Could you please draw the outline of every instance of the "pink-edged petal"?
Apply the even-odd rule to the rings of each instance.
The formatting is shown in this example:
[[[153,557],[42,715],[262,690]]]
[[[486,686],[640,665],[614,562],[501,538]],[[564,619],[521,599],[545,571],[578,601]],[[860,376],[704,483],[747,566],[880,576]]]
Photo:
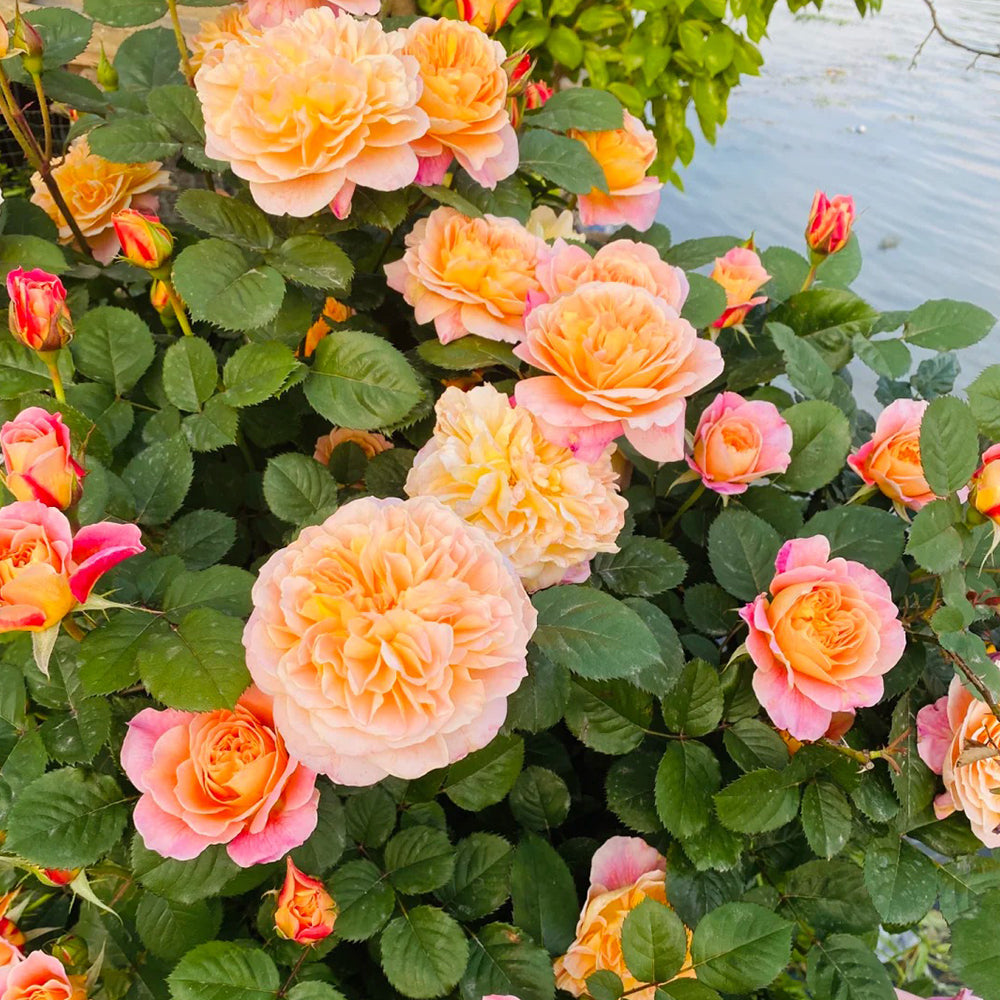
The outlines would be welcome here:
[[[266,827],[259,833],[253,834],[246,832],[238,834],[227,846],[227,853],[236,864],[244,868],[279,860],[286,854],[306,841],[317,826],[319,790],[313,792],[308,802],[299,808],[272,814]]]
[[[436,156],[420,156],[418,172],[414,182],[419,185],[437,185],[442,183],[454,158],[453,152],[446,150]]]
[[[666,857],[639,837],[616,836],[606,841],[593,855],[590,872],[590,887],[600,892],[614,891],[633,884],[644,874],[654,871],[666,871]]]
[[[98,579],[102,574],[125,559],[145,551],[141,541],[141,531],[135,524],[116,524],[108,521],[81,528],[73,541],[73,560],[77,567],[69,579],[70,590],[78,601],[85,602]]]
[[[776,573],[780,574],[793,569],[805,566],[818,566],[828,561],[830,553],[830,544],[828,539],[820,534],[803,538],[791,539],[782,545],[775,562]]]
[[[833,712],[822,708],[789,684],[786,674],[778,669],[769,670],[759,669],[753,674],[752,687],[763,708],[776,726],[787,731],[797,739],[811,741],[821,739],[830,726]]]
[[[143,794],[137,803],[133,813],[133,822],[147,848],[163,856],[177,860],[192,860],[217,841],[197,834],[179,818],[166,812],[159,807],[148,794]]]
[[[185,725],[194,717],[192,713],[172,709],[160,710],[148,708],[141,711],[130,720],[122,746],[120,757],[122,767],[132,784],[141,791],[146,791],[144,776],[153,763],[153,750],[157,741],[164,733],[178,725]]]
[[[684,422],[683,413],[673,424],[666,426],[654,426],[646,430],[640,429],[626,420],[623,425],[626,438],[640,454],[656,462],[663,463],[681,461],[684,456]]]
[[[943,696],[935,702],[921,708],[916,715],[917,735],[917,749],[920,757],[930,770],[939,775],[942,773],[945,758],[953,738],[954,733],[948,718],[948,696]]]

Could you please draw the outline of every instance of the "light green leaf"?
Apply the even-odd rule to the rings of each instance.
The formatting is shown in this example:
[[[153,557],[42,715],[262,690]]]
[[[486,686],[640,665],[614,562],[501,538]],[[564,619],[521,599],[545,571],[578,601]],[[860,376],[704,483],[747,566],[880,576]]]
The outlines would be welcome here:
[[[904,328],[904,338],[909,342],[925,348],[941,351],[957,350],[978,343],[990,332],[997,320],[992,314],[981,308],[970,303],[946,299],[927,301],[910,313]]]
[[[168,348],[163,359],[163,389],[168,399],[181,410],[192,412],[199,410],[201,406],[214,393],[218,379],[218,374],[215,353],[206,341],[193,337],[183,337]]]
[[[422,1000],[444,996],[457,984],[466,966],[468,958],[468,945],[461,926],[443,911],[434,907],[423,905],[409,910],[389,924],[381,937],[380,948],[383,969],[390,983],[405,996]]]
[[[173,1000],[272,1000],[280,985],[279,973],[270,957],[260,949],[232,942],[209,941],[188,952],[173,970],[167,981]]]
[[[260,403],[279,393],[297,364],[292,349],[282,344],[272,341],[244,345],[228,359],[224,368],[223,379],[226,389],[221,398],[229,405],[240,408]]]
[[[710,526],[708,541],[709,561],[719,583],[724,589],[738,598],[749,601],[767,590],[774,573],[775,558],[781,546],[781,538],[772,526],[750,512],[735,508],[729,508],[721,513]]]
[[[809,400],[794,405],[783,412],[782,416],[792,426],[793,442],[790,467],[778,480],[784,487],[795,492],[808,493],[816,491],[836,477],[844,468],[851,441],[849,424],[843,413],[831,403],[820,400]]]
[[[628,970],[639,982],[650,983],[668,982],[681,970],[687,955],[687,932],[682,922],[669,906],[647,897],[628,913],[622,926],[621,935],[622,952]]]
[[[587,131],[604,131],[622,128],[623,114],[620,102],[610,93],[589,87],[571,87],[553,94],[543,106],[525,115],[525,126],[549,129],[558,132],[576,129]]]
[[[136,314],[126,309],[108,306],[101,306],[86,313],[79,319],[75,336],[71,342],[71,350],[77,369],[89,378],[109,384],[118,396],[125,395],[136,383],[153,361],[155,350],[150,330]]]
[[[980,456],[976,421],[969,406],[955,397],[943,396],[932,400],[923,416],[920,427],[920,456],[922,468],[931,490],[940,496],[946,496],[966,486],[978,465]]]
[[[169,519],[180,507],[190,487],[193,476],[193,461],[186,442],[179,435],[151,445],[136,454],[122,472],[122,480],[131,491],[135,506],[135,518],[142,524],[158,525]]]
[[[296,524],[319,522],[336,508],[338,495],[336,483],[326,468],[309,456],[289,452],[270,459],[265,471],[263,488],[265,499],[272,512],[283,520]]]

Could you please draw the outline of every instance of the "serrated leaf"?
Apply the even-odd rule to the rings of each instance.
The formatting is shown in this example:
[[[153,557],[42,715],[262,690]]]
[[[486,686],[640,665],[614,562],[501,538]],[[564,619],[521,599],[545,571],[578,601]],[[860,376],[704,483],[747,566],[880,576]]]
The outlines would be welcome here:
[[[964,402],[953,397],[944,396],[933,399],[922,417],[920,428],[920,461],[927,482],[933,492],[940,496],[946,496],[966,486],[978,466],[980,457],[976,422],[971,410]]]
[[[687,954],[687,932],[682,922],[669,906],[647,897],[628,913],[622,925],[621,934],[622,953],[628,970],[640,983],[660,983],[669,981],[680,972]]]
[[[89,378],[109,384],[118,396],[125,395],[136,383],[153,361],[155,350],[151,332],[144,322],[133,312],[112,306],[101,306],[86,313],[79,319],[75,336],[71,342],[71,350],[77,369]]]
[[[720,585],[736,597],[749,601],[767,590],[774,573],[775,558],[781,546],[781,539],[775,529],[766,522],[747,511],[731,508],[722,512],[710,526],[708,541],[708,556],[713,571]]]
[[[814,852],[821,857],[830,859],[842,850],[850,836],[852,824],[852,809],[844,793],[832,782],[820,780],[807,786],[802,801],[802,822],[807,841]]]
[[[318,521],[329,515],[337,507],[338,493],[336,483],[327,469],[310,456],[292,453],[285,453],[269,460],[264,476],[263,486],[265,499],[272,513],[284,520],[294,524]]]
[[[607,192],[607,182],[603,170],[583,143],[575,139],[535,128],[526,130],[520,138],[520,169],[538,174],[555,185],[575,194],[587,194],[595,188]]]
[[[889,977],[878,956],[865,941],[846,934],[834,934],[816,943],[808,954],[807,981],[810,990],[817,1000],[895,1000],[896,994]]]
[[[506,796],[521,770],[524,757],[524,743],[520,736],[513,735],[497,737],[482,749],[468,755],[450,766],[443,788],[444,793],[459,807],[471,812],[477,812],[499,801]]]
[[[546,833],[559,826],[567,817],[571,803],[570,792],[563,779],[552,771],[538,766],[530,766],[520,773],[509,795],[509,804],[515,819],[525,827],[535,832]]]
[[[135,517],[141,524],[158,525],[169,519],[180,507],[190,487],[194,469],[190,450],[182,437],[176,436],[151,445],[135,455],[122,472],[122,480],[130,490],[134,501]]]
[[[168,399],[181,410],[192,412],[199,410],[201,406],[214,393],[218,379],[218,374],[215,353],[206,341],[193,337],[183,337],[168,348],[164,356],[162,369],[163,389]]]
[[[425,826],[418,826],[401,831],[391,838],[385,848],[385,865],[393,885],[400,893],[411,894],[429,892],[442,886],[452,877],[455,861],[455,851],[444,832]]]
[[[177,211],[186,221],[212,236],[231,241],[247,249],[265,251],[273,245],[274,234],[267,216],[254,205],[205,190],[190,189],[181,193],[177,200]]]
[[[223,373],[223,380],[226,390],[221,397],[228,405],[240,408],[260,403],[279,393],[297,363],[291,349],[285,345],[271,341],[262,343],[253,343],[243,346],[227,360]]]
[[[626,754],[641,743],[652,721],[653,699],[648,693],[638,689],[634,684],[621,680],[597,681],[575,676],[571,682],[570,697],[565,710],[566,725],[577,739],[590,748],[606,754]]]
[[[764,768],[746,773],[728,785],[714,796],[715,807],[721,822],[730,830],[745,833],[762,833],[777,829],[795,818],[799,804],[799,789],[780,772]]]
[[[910,313],[904,326],[904,338],[909,342],[925,348],[941,351],[955,350],[978,343],[990,332],[996,321],[994,316],[985,310],[970,303],[947,299],[927,301]]]
[[[136,834],[132,842],[130,856],[132,872],[142,885],[161,896],[174,900],[182,904],[191,904],[217,894],[238,873],[239,868],[229,857],[223,845],[212,845],[191,861],[180,861],[165,858],[145,847],[140,835]]]
[[[507,841],[497,835],[483,832],[474,832],[457,845],[454,857],[454,870],[449,883],[438,891],[438,896],[456,916],[465,921],[480,919],[499,908],[509,896],[510,872],[514,850]]]
[[[330,292],[342,292],[347,288],[353,275],[354,268],[348,256],[335,244],[319,236],[306,234],[290,237],[268,255],[267,259],[285,278],[296,283]]]
[[[607,92],[589,87],[571,87],[553,94],[541,107],[526,114],[524,125],[561,132],[573,129],[588,131],[604,131],[622,129],[623,115],[621,104],[615,96]]]
[[[460,983],[462,1000],[479,1000],[487,994],[512,995],[522,1000],[552,1000],[555,989],[554,975],[551,960],[547,952],[533,943],[520,929],[509,924],[491,923],[473,933],[468,965]]]
[[[891,836],[866,845],[864,867],[865,885],[876,908],[886,923],[903,924],[914,923],[922,918],[934,903],[937,893],[937,875],[934,862],[919,850],[897,836]]]
[[[391,915],[395,904],[395,898],[393,890],[377,867],[366,859],[349,862],[335,870],[329,882],[330,892],[338,907],[337,935],[348,941],[363,941],[371,937],[383,927]]]
[[[712,805],[712,796],[722,782],[718,760],[706,746],[695,741],[686,740],[669,743],[657,769],[655,785],[655,802],[659,818],[672,835],[678,838],[687,838],[700,832],[709,822]]]
[[[380,945],[383,971],[391,984],[405,996],[422,1000],[443,996],[457,984],[466,966],[468,957],[468,945],[461,927],[456,921],[441,910],[430,906],[418,906],[392,921],[382,935]]]
[[[850,429],[847,419],[841,411],[831,403],[821,400],[810,400],[794,405],[783,411],[782,416],[792,426],[793,440],[790,465],[778,481],[786,488],[795,492],[810,493],[827,484],[843,470],[851,442]]]
[[[154,954],[166,960],[175,961],[204,940],[214,938],[221,926],[222,910],[217,900],[207,902],[203,900],[189,904],[178,903],[148,892],[143,894],[136,911],[135,924],[137,933],[145,946]]]
[[[669,731],[691,736],[701,736],[713,731],[720,721],[723,711],[723,696],[718,673],[710,664],[696,658],[686,665],[677,682],[661,703],[664,724]]]
[[[593,569],[610,590],[628,596],[647,597],[662,593],[682,583],[687,571],[687,564],[674,546],[660,539],[634,536],[624,541],[617,553],[600,555],[594,560]]]
[[[511,873],[511,894],[515,922],[551,953],[562,954],[572,941],[579,911],[573,879],[565,862],[548,842],[529,833],[515,850]]]
[[[173,1000],[272,1000],[280,985],[278,971],[270,957],[260,949],[232,942],[210,941],[196,947],[185,955],[170,974],[168,982]]]

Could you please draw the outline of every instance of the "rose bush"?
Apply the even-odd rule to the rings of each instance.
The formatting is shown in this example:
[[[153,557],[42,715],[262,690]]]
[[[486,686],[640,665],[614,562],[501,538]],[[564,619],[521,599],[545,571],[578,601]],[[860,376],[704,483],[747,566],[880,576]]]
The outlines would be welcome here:
[[[1000,366],[989,367],[956,394],[957,351],[987,337],[995,318],[972,304],[940,299],[885,313],[850,290],[861,266],[853,199],[817,193],[792,247],[757,247],[745,233],[674,243],[657,214],[663,130],[616,77],[609,93],[545,75],[568,51],[560,12],[549,50],[517,48],[541,7],[464,1],[444,17],[375,17],[368,0],[262,0],[211,11],[192,40],[150,23],[173,4],[85,0],[86,15],[49,7],[10,24],[0,79],[0,110],[28,165],[22,197],[9,190],[0,210],[0,256],[10,303],[0,348],[0,1000],[621,1000],[893,1000],[921,996],[1000,1000],[1000,671],[999,667]],[[89,39],[94,19],[134,30],[91,82],[65,70]],[[705,24],[675,52],[649,48],[650,65],[717,49],[716,6],[689,5]],[[580,8],[601,49],[618,9]],[[9,84],[47,111],[28,121]],[[876,391],[852,391],[864,365]]]

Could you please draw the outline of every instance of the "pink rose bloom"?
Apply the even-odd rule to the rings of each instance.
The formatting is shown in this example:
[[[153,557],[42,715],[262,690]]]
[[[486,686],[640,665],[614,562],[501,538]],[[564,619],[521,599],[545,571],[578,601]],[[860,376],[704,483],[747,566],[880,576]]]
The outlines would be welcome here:
[[[905,634],[887,584],[876,572],[852,560],[830,557],[830,542],[822,535],[790,540],[783,545],[776,560],[776,574],[770,585],[770,598],[763,593],[739,612],[750,628],[746,644],[756,669],[753,679],[753,691],[775,725],[800,740],[819,740],[829,729],[836,713],[876,704],[883,694],[883,675],[897,663],[905,648]]]
[[[406,251],[402,259],[384,266],[389,287],[403,294],[405,301],[413,307],[417,323],[434,323],[438,339],[445,344],[471,333],[493,340],[515,343],[523,337],[526,300],[540,288],[535,269],[548,253],[547,245],[514,219],[487,215],[474,219],[444,205],[417,222],[405,239]]]
[[[974,995],[971,990],[964,988],[952,997],[947,997],[939,996],[928,998],[928,1000],[980,1000],[980,998]],[[901,989],[895,989],[897,1000],[922,1000],[924,999]]]
[[[652,225],[659,205],[662,182],[647,173],[656,157],[657,147],[655,138],[639,119],[626,111],[622,129],[603,131],[569,130],[567,134],[583,143],[603,170],[608,189],[607,193],[595,188],[577,200],[582,225],[587,226],[612,226],[628,224],[638,231],[645,231]]]
[[[749,483],[766,476],[783,473],[790,463],[790,450],[793,442],[791,428],[772,403],[761,400],[747,401],[737,393],[723,392],[718,395],[702,414],[695,432],[692,453],[687,458],[688,465],[700,475],[704,486],[723,495],[733,495],[745,492]]]
[[[948,696],[943,696],[933,703],[925,706],[918,711],[916,719],[917,729],[917,747],[919,756],[931,771],[938,775],[942,773],[945,758],[953,737],[953,729],[948,716]]]
[[[194,78],[205,119],[207,155],[228,162],[236,174],[247,181],[256,204],[270,214],[308,217],[328,204],[339,218],[347,217],[355,185],[389,192],[409,185],[416,177],[419,162],[410,144],[427,133],[428,115],[417,106],[422,89],[417,60],[404,52],[405,36],[399,32],[385,32],[377,19],[360,21],[322,6],[245,39],[245,44],[227,44],[218,60],[203,65]]]
[[[1000,756],[972,754],[968,759],[963,759],[963,753],[984,746],[988,748],[1000,744],[1000,722],[985,703],[974,698],[965,688],[956,674],[952,680],[946,700],[947,723],[952,733],[942,758],[938,756],[943,724],[939,713],[924,715],[924,729],[922,734],[918,716],[918,747],[918,752],[933,771],[938,763],[946,791],[935,800],[934,807],[939,820],[957,810],[964,812],[975,835],[989,848],[1000,847],[1000,785]],[[928,723],[931,719],[934,723],[928,732]],[[938,709],[940,703],[936,703],[932,708]]]
[[[0,967],[0,995],[5,1000],[85,1000],[86,994],[83,984],[85,977],[68,975],[66,969],[58,959],[41,951],[35,951],[26,956]]]
[[[759,256],[753,250],[746,247],[734,247],[721,258],[717,258],[710,278],[720,284],[725,292],[727,301],[726,309],[712,325],[716,328],[725,328],[742,323],[751,309],[765,302],[768,296],[755,294],[772,277],[763,266]]]
[[[69,428],[64,424],[60,413],[51,414],[39,407],[28,407],[0,427],[0,449],[6,474],[6,488],[19,500],[37,500],[49,506],[65,509],[79,499],[86,470],[73,459]]]
[[[357,16],[378,14],[380,5],[379,0],[313,0],[247,0],[246,13],[249,21],[253,27],[262,29],[272,27],[284,21],[292,20],[308,10],[327,7],[335,11],[343,11]]]
[[[684,271],[665,263],[652,246],[624,239],[612,241],[601,247],[593,257],[582,246],[570,244],[560,238],[553,246],[548,256],[540,261],[537,272],[542,292],[529,294],[529,308],[572,291],[580,285],[593,281],[619,282],[642,288],[659,297],[679,312],[682,308],[689,291],[689,283]]]
[[[935,498],[923,473],[920,452],[920,427],[928,402],[908,399],[896,399],[879,416],[872,438],[847,459],[849,466],[869,485],[874,485],[898,506],[918,510]]]
[[[146,846],[164,856],[180,860],[194,859],[210,845],[225,844],[231,860],[243,867],[275,861],[305,841],[316,827],[319,793],[315,788],[316,775],[290,756],[280,733],[275,729],[270,699],[252,686],[240,698],[234,708],[198,713],[147,708],[131,719],[121,752],[121,763],[130,781],[142,793],[134,812],[134,823]]]
[[[455,761],[491,742],[505,719],[508,699],[526,675],[526,649],[537,615],[512,567],[484,533],[432,498],[423,497],[409,500],[361,498],[342,506],[322,524],[304,529],[296,541],[273,555],[260,571],[253,593],[254,609],[243,635],[249,670],[260,687],[274,697],[275,722],[295,756],[340,784],[369,785],[389,775],[412,780]]]
[[[641,454],[660,463],[683,459],[685,399],[723,373],[723,359],[717,345],[698,338],[696,331],[670,304],[645,289],[618,282],[593,281],[531,311],[525,321],[525,340],[514,349],[517,356],[547,374],[517,382],[515,400],[535,415],[548,438],[573,450],[582,461],[593,461],[613,439],[623,434]]]

